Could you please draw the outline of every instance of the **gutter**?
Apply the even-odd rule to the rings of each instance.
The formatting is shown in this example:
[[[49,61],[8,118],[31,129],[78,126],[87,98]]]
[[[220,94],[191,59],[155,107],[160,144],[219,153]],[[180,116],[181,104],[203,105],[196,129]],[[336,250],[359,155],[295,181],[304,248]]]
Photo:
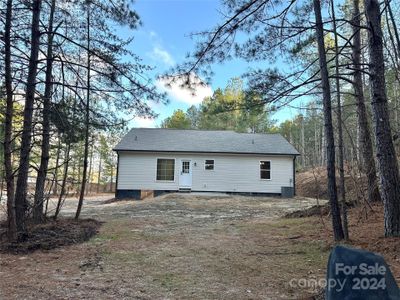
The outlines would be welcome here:
[[[127,152],[148,153],[179,153],[181,154],[186,153],[193,154],[191,153],[208,154],[228,154],[247,155],[255,155],[282,156],[300,156],[300,153],[269,153],[247,152],[227,152],[205,151],[182,151],[154,150],[135,150],[115,149],[116,148],[112,149],[112,150],[118,153],[119,152]]]

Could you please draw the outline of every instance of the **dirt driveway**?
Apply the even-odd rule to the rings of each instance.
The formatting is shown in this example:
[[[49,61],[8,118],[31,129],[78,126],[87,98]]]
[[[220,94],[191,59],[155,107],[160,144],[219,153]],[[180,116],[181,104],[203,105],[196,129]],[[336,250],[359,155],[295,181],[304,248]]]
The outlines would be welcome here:
[[[207,194],[170,194],[153,199],[138,201],[124,201],[105,204],[106,197],[85,200],[82,216],[105,221],[98,236],[86,243],[48,251],[39,251],[23,256],[0,254],[0,299],[289,299],[307,295],[307,291],[289,285],[290,279],[323,277],[328,248],[322,241],[303,234],[311,228],[323,228],[320,223],[306,219],[279,219],[283,213],[315,205],[315,199],[298,198],[288,199]],[[73,215],[77,200],[67,200],[63,213],[64,217]]]

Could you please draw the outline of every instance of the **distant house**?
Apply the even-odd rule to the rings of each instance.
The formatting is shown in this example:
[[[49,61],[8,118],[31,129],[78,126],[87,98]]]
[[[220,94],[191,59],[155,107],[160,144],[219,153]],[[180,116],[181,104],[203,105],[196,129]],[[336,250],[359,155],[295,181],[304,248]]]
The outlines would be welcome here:
[[[198,191],[244,193],[278,195],[290,196],[294,194],[295,186],[295,161],[298,151],[284,138],[279,134],[250,134],[227,131],[182,130],[170,129],[133,128],[114,149],[118,155],[116,198],[131,198],[140,199],[141,191],[154,191],[155,196],[165,192],[180,191]]]

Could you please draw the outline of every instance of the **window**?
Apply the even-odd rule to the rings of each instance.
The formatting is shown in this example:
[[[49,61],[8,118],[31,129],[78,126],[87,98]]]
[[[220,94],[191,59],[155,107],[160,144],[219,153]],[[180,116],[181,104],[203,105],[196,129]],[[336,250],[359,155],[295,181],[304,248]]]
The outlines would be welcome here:
[[[174,177],[175,161],[174,159],[157,159],[157,174],[156,179],[159,180],[170,181],[174,181]]]
[[[271,162],[269,161],[260,161],[260,178],[263,179],[270,180],[271,178]]]
[[[189,174],[190,172],[190,161],[182,161],[182,174]]]
[[[205,160],[205,170],[214,170],[214,160]]]

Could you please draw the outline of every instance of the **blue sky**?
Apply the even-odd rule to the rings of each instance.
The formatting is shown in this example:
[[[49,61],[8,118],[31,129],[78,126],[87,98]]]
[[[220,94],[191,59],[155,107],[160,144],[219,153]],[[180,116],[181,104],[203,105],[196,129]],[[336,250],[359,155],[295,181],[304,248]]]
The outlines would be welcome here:
[[[183,61],[186,54],[194,49],[194,42],[190,37],[190,33],[196,32],[213,27],[221,20],[221,12],[220,0],[137,0],[133,7],[140,16],[143,24],[140,28],[132,32],[124,29],[123,34],[133,34],[135,38],[130,46],[133,51],[142,58],[144,63],[153,66],[154,70],[147,75],[151,78],[156,78],[156,74],[161,74],[169,69],[174,65]],[[239,76],[248,70],[248,64],[240,60],[234,60],[221,65],[213,65],[214,76],[208,88],[203,88],[197,92],[196,97],[191,96],[188,92],[175,87],[167,93],[171,102],[167,105],[152,105],[153,109],[160,116],[154,120],[147,120],[139,117],[133,122],[132,126],[153,127],[159,124],[165,118],[171,115],[173,111],[179,108],[185,110],[192,104],[198,104],[204,96],[209,95],[218,87],[225,87],[230,78]],[[293,117],[297,112],[293,109],[287,108],[272,117],[280,121]],[[162,83],[158,82],[158,86],[162,87]]]

